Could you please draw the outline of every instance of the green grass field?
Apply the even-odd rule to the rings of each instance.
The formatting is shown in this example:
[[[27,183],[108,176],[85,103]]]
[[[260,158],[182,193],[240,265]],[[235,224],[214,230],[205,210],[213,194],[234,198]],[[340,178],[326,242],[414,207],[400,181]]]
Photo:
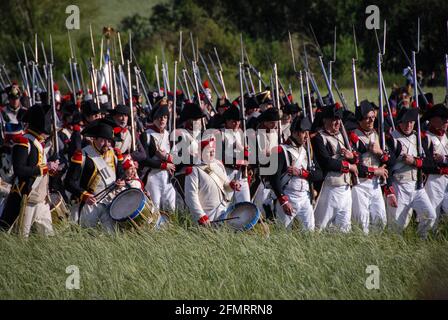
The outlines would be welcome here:
[[[0,299],[403,299],[448,297],[448,253],[447,228],[440,234],[426,241],[417,238],[413,228],[401,236],[387,233],[365,236],[356,230],[348,235],[334,233],[312,234],[301,234],[296,229],[288,232],[271,226],[271,235],[267,237],[250,232],[236,233],[226,229],[207,230],[184,223],[174,222],[171,227],[163,231],[131,232],[110,237],[98,231],[80,230],[77,226],[63,225],[58,227],[56,237],[44,238],[34,235],[27,240],[20,239],[13,235],[0,234]],[[66,268],[71,265],[78,265],[80,273],[80,290],[66,290]],[[369,265],[377,265],[380,272],[379,290],[368,290],[365,285],[368,275],[365,268]]]

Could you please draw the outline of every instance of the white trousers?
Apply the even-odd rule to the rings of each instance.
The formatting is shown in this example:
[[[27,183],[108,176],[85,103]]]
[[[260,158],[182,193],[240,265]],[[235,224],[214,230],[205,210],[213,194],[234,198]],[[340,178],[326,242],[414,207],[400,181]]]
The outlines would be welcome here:
[[[109,213],[108,206],[102,203],[93,206],[85,204],[82,209],[80,215],[80,223],[81,227],[86,228],[96,228],[99,221],[102,227],[109,233],[115,233],[115,227],[116,223],[111,217]]]
[[[240,182],[241,186],[241,190],[239,191],[235,191],[234,194],[234,201],[235,203],[246,202],[250,202],[251,200],[250,194],[250,190],[247,178],[241,179],[239,175],[239,170],[234,170],[227,168],[226,167],[226,172],[229,179],[230,180],[236,180]]]
[[[426,183],[425,188],[426,192],[437,215],[437,219],[436,224],[443,217],[441,215],[448,216],[448,176],[444,175],[429,175],[428,179]]]
[[[263,205],[268,205],[272,207],[273,199],[271,195],[272,191],[271,189],[265,187],[265,185],[261,181],[254,195],[254,199],[253,202],[258,208],[264,212]]]
[[[29,236],[31,228],[34,225],[38,234],[50,236],[54,235],[50,207],[48,203],[44,202],[45,203],[32,204],[28,204],[24,210],[23,219],[20,226],[20,234],[25,237]]]
[[[324,182],[315,211],[315,222],[318,230],[323,230],[327,228],[327,226],[332,225],[344,233],[350,232],[351,228],[351,214],[352,200],[350,187],[349,185],[343,186],[329,186]]]
[[[385,202],[378,179],[361,179],[359,184],[352,187],[352,220],[361,226],[364,233],[368,235],[370,226],[375,228],[384,229],[387,223]]]
[[[422,238],[426,237],[429,231],[433,228],[436,218],[436,213],[424,188],[417,190],[415,181],[409,181],[411,182],[392,183],[395,190],[398,204],[398,208],[394,208],[388,205],[387,207],[388,223],[392,229],[398,232],[402,232],[408,225],[412,216],[412,209],[416,210],[418,225],[418,233]]]
[[[315,227],[315,221],[314,217],[313,208],[310,201],[310,193],[305,191],[299,192],[287,192],[285,189],[285,194],[289,197],[289,202],[292,206],[293,210],[292,216],[286,215],[283,210],[278,200],[276,205],[277,219],[277,223],[288,229],[292,227],[295,218],[300,222],[303,231],[313,231]]]
[[[153,173],[149,173],[145,188],[149,193],[153,202],[155,207],[158,210],[174,211],[176,203],[176,192],[173,186],[169,181],[169,175],[167,171],[163,170]]]

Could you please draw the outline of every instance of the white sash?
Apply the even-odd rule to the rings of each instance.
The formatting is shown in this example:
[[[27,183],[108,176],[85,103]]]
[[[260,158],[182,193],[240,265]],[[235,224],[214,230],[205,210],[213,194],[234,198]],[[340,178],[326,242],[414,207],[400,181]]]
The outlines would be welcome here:
[[[108,165],[107,163],[99,153],[90,145],[88,145],[83,149],[87,156],[92,159],[97,170],[101,178],[104,185],[104,187],[106,187],[110,185],[116,181],[116,175],[115,170]]]

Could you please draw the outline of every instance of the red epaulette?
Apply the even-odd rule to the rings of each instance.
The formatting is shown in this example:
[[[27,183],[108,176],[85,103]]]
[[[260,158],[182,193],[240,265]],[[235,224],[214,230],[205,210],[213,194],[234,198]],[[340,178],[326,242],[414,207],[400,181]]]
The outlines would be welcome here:
[[[191,174],[193,171],[193,167],[191,166],[187,166],[185,169],[185,174],[186,176]]]
[[[427,136],[427,132],[425,131],[421,131],[421,138],[426,138]]]
[[[121,150],[118,148],[114,148],[114,151],[117,157],[118,161],[123,161],[124,158],[123,157]]]
[[[350,134],[350,141],[354,144],[356,144],[359,140],[359,138],[357,134],[353,131]]]
[[[282,153],[283,151],[283,147],[282,146],[278,146],[277,149],[277,153]]]
[[[81,150],[76,150],[73,154],[71,158],[71,162],[75,163],[82,164],[82,159],[83,155]]]
[[[12,138],[14,145],[19,145],[27,147],[29,146],[29,140],[25,137],[22,135],[14,135]]]

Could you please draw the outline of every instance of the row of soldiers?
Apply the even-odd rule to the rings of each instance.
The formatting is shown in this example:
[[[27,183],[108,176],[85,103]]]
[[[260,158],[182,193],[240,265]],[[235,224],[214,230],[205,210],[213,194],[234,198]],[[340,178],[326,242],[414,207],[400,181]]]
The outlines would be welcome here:
[[[58,192],[71,207],[71,220],[87,228],[100,224],[111,233],[117,226],[107,210],[118,192],[107,192],[107,198],[99,195],[110,189],[137,188],[143,190],[153,203],[155,210],[166,213],[159,216],[158,226],[168,222],[170,213],[185,208],[196,223],[207,226],[221,217],[231,203],[252,202],[262,211],[263,219],[276,221],[286,228],[291,228],[296,219],[302,229],[308,231],[332,228],[348,233],[355,223],[367,234],[373,228],[382,230],[387,226],[400,232],[407,228],[414,211],[417,217],[419,235],[424,238],[433,230],[448,210],[448,110],[445,105],[429,103],[419,110],[404,91],[390,95],[391,114],[386,114],[386,148],[380,148],[378,126],[378,106],[364,99],[352,112],[326,99],[323,105],[313,96],[301,107],[283,92],[279,110],[272,99],[270,90],[236,98],[233,102],[219,96],[215,106],[210,105],[211,97],[209,90],[190,101],[185,99],[182,92],[157,92],[151,96],[151,110],[134,89],[132,103],[135,122],[131,124],[129,101],[113,108],[108,101],[106,87],[101,104],[88,94],[68,94],[57,99],[57,136],[54,131],[51,107],[45,103],[45,92],[36,105],[24,107],[27,98],[16,83],[4,90],[8,101],[2,108],[2,184],[0,206],[0,228],[7,231],[16,226],[21,234],[28,236],[33,225],[43,234],[54,234],[48,194]],[[415,125],[419,117],[426,130],[421,133],[423,155],[418,153]],[[55,143],[62,147],[55,152]],[[419,175],[422,171],[424,179],[423,184]]]

